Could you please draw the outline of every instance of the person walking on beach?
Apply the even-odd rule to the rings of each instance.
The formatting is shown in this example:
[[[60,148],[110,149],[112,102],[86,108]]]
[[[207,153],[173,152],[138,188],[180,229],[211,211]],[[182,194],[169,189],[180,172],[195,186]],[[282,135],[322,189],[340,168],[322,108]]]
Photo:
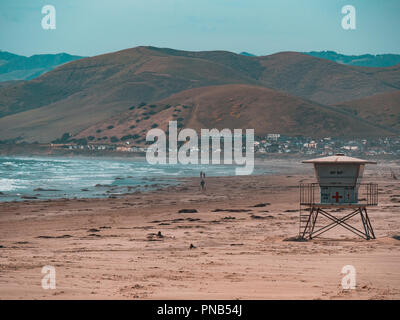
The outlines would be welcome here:
[[[202,170],[200,173],[200,183],[201,191],[205,191],[206,187],[205,189],[205,174]]]

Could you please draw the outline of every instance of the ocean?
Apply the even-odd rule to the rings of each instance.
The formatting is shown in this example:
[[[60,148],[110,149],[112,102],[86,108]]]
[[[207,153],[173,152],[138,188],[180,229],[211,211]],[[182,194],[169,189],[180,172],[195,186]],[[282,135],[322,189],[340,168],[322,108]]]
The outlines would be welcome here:
[[[127,193],[132,193],[139,191],[153,190],[171,185],[178,184],[177,178],[188,177],[199,177],[200,171],[204,171],[207,176],[235,176],[235,166],[227,165],[184,165],[180,164],[172,165],[149,165],[145,159],[136,158],[132,159],[74,158],[26,157],[0,157],[0,201],[16,201],[36,199],[79,198],[101,198],[117,196]],[[265,173],[265,169],[260,172],[255,168],[253,174]]]

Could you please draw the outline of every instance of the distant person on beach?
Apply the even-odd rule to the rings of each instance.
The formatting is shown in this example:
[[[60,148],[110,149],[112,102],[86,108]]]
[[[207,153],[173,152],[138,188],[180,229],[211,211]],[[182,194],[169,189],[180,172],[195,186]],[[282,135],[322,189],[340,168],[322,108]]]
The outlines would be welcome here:
[[[205,189],[205,174],[202,170],[200,173],[200,183],[201,191],[205,191],[206,187]]]

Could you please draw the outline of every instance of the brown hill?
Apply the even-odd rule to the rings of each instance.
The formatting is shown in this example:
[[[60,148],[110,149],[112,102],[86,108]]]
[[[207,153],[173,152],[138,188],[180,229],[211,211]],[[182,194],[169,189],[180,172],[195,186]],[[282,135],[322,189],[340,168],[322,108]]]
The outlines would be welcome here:
[[[238,71],[212,61],[193,57],[189,58],[184,56],[170,55],[160,50],[144,47],[139,47],[83,59],[66,64],[31,81],[0,91],[0,116],[11,114],[49,105],[53,103],[69,104],[71,101],[63,101],[67,99],[78,102],[87,96],[98,105],[119,102],[128,102],[127,106],[144,101],[155,101],[185,89],[200,86],[227,83],[243,83],[255,81]],[[250,59],[245,56],[241,59]]]
[[[343,103],[337,106],[340,109],[355,115],[367,121],[381,126],[382,128],[391,129],[395,132],[400,133],[400,91],[393,91],[388,93],[378,94],[364,98]]]
[[[237,71],[214,62],[201,59],[176,56],[170,56],[164,53],[144,47],[139,47],[114,53],[84,59],[64,65],[34,80],[5,88],[0,88],[0,120],[0,140],[10,139],[21,136],[25,141],[51,141],[59,137],[65,132],[75,133],[96,123],[126,110],[131,106],[143,102],[156,101],[175,93],[190,88],[213,84],[234,83],[254,83],[256,82]]]
[[[263,82],[265,86],[290,93],[290,94],[325,104],[333,104],[356,99],[368,96],[372,94],[390,91],[400,88],[400,66],[385,68],[377,68],[357,67],[339,64],[332,61],[326,60],[295,52],[284,52],[259,58],[261,65],[265,68],[259,80]]]
[[[329,103],[336,104],[375,93],[392,91],[400,88],[399,78],[400,70],[395,67],[377,69],[345,66],[329,61],[298,53],[289,52],[263,57],[251,57],[224,51],[192,52],[150,47],[138,47],[117,52],[79,60],[65,64],[33,80],[0,88],[0,140],[10,139],[20,137],[24,140],[46,142],[54,140],[66,132],[74,134],[127,110],[133,105],[138,105],[142,102],[153,103],[185,90],[201,87],[229,84],[242,84],[268,87],[321,103]]]
[[[398,89],[400,88],[400,64],[391,67],[381,68],[362,68],[362,71],[366,74],[375,77],[375,78],[380,80],[386,84],[393,87],[393,88]]]
[[[148,47],[150,51],[171,56],[207,60],[234,70],[249,79],[256,80],[258,85],[290,93],[292,95],[301,97],[324,104],[331,104],[368,96],[372,94],[400,89],[400,64],[392,67],[380,68],[359,67],[346,65],[296,52],[282,52],[262,57],[240,55],[224,51],[216,51],[194,52],[162,48]]]
[[[258,86],[242,85],[221,85],[186,90],[148,106],[138,107],[115,117],[105,122],[97,124],[79,133],[76,138],[84,138],[95,141],[109,142],[111,137],[115,140],[129,141],[135,144],[143,144],[148,129],[155,127],[168,131],[168,122],[172,120],[178,120],[178,127],[185,127],[192,128],[198,131],[202,128],[232,129],[236,128],[240,129],[254,128],[256,135],[261,136],[271,133],[279,133],[287,135],[298,135],[318,137],[334,136],[360,137],[391,134],[389,132],[364,122],[356,117],[339,112],[331,108],[278,91]]]

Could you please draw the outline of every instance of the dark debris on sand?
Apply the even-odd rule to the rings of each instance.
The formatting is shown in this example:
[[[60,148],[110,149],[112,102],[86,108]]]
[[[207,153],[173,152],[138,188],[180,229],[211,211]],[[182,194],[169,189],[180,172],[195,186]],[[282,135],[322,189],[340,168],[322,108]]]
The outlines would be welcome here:
[[[159,240],[164,238],[164,235],[162,235],[161,231],[158,231],[157,235],[156,233],[149,233],[147,236],[147,241],[160,241],[162,240]]]
[[[301,242],[307,242],[308,240],[300,236],[296,236],[292,237],[289,237],[284,239],[283,241]]]
[[[255,219],[263,220],[267,219],[271,219],[274,217],[272,216],[264,216],[254,215],[254,214],[250,216],[250,218]]]
[[[65,235],[57,236],[46,236],[42,235],[37,237],[37,238],[46,239],[57,239],[66,238],[70,238],[73,236],[66,234]]]
[[[102,237],[100,235],[93,233],[92,233],[87,236],[94,237]]]
[[[182,209],[177,212],[179,213],[195,213],[199,212],[195,209]]]
[[[253,206],[254,207],[264,207],[268,205],[270,205],[270,203],[260,203]]]

